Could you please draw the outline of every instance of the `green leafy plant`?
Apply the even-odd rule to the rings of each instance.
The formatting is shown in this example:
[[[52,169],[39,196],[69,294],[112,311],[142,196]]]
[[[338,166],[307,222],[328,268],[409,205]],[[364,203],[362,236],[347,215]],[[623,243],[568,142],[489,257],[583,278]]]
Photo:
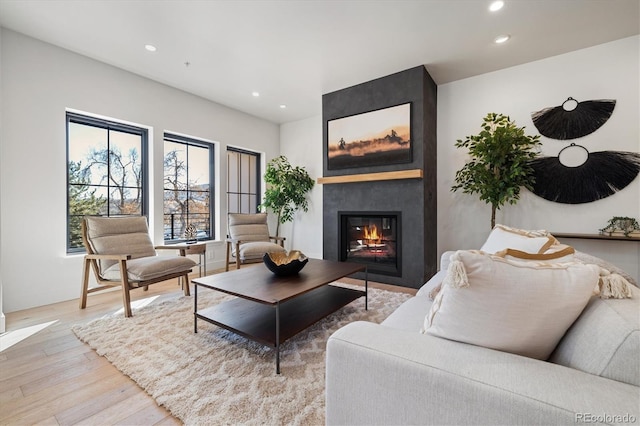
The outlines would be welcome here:
[[[620,217],[616,216],[608,221],[607,226],[600,230],[601,233],[611,235],[615,232],[623,232],[625,237],[629,237],[631,233],[640,230],[640,225],[635,218],[627,217]]]
[[[491,221],[491,228],[495,227],[495,215],[497,210],[507,203],[514,204],[519,200],[521,187],[531,190],[534,182],[533,170],[529,163],[538,155],[540,142],[540,135],[530,136],[524,134],[524,127],[519,127],[507,116],[500,114],[490,113],[483,119],[482,130],[478,135],[467,136],[465,140],[457,140],[455,147],[460,148],[467,148],[471,158],[455,175],[456,185],[452,186],[451,191],[461,190],[464,194],[478,194],[479,198],[492,206]]]
[[[314,187],[314,182],[304,168],[299,166],[293,167],[289,162],[285,156],[280,156],[273,159],[267,164],[267,169],[264,176],[267,187],[263,201],[259,208],[264,209],[269,209],[277,215],[278,221],[277,220],[276,236],[279,236],[279,229],[280,225],[293,220],[294,213],[301,208],[304,212],[308,211],[308,201],[305,195]]]

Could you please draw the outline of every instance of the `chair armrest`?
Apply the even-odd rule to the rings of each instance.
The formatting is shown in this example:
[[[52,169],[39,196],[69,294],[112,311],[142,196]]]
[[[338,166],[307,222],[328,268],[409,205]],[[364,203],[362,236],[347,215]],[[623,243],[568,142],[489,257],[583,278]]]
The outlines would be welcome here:
[[[549,424],[575,424],[581,414],[640,415],[637,402],[640,398],[640,388],[551,363],[413,332],[365,322],[354,322],[335,332],[328,340],[326,356],[326,424]]]
[[[274,242],[282,247],[284,247],[284,242],[286,239],[285,237],[273,236],[268,237],[272,240],[274,240]]]
[[[84,259],[105,260],[113,260],[117,261],[124,260],[129,260],[131,259],[131,255],[127,254],[86,254]]]

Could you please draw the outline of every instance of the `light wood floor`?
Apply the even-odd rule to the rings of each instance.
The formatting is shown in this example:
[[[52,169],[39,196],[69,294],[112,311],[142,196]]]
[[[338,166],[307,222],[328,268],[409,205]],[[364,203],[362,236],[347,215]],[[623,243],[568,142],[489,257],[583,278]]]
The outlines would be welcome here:
[[[36,424],[43,425],[69,425],[73,424],[94,425],[173,425],[181,422],[161,407],[129,378],[121,373],[106,360],[76,338],[70,327],[122,309],[121,295],[119,291],[94,293],[89,297],[87,310],[78,309],[78,299],[6,314],[7,333],[2,335],[4,341],[17,333],[45,327],[7,349],[4,342],[0,350],[0,425]],[[132,301],[158,296],[158,301],[181,291],[175,279],[150,286],[148,291],[136,290],[131,293]],[[371,287],[415,294],[416,290],[370,282]],[[346,278],[342,281],[362,285],[362,281]]]

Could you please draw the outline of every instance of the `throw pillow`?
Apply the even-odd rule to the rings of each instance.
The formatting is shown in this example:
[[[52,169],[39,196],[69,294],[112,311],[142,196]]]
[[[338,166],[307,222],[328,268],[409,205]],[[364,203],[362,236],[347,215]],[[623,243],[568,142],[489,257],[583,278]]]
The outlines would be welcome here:
[[[511,260],[523,260],[544,261],[556,263],[570,262],[574,261],[574,257],[575,249],[570,246],[562,244],[555,244],[543,253],[530,253],[515,249],[509,248],[496,253],[496,255]]]
[[[588,264],[593,264],[597,265],[606,270],[620,275],[626,279],[629,283],[637,287],[640,287],[636,281],[632,276],[622,269],[613,264],[612,263],[600,258],[580,251],[576,251],[575,256],[576,260]]]
[[[594,265],[586,265],[578,262],[555,264],[543,262],[509,260],[477,251],[459,251],[454,254],[441,290],[436,297],[426,318],[423,332],[439,337],[513,353],[539,359],[547,359],[565,332],[581,313],[590,298],[599,278],[599,268]]]
[[[549,249],[553,244],[557,242],[554,237],[549,234],[543,235],[541,234],[547,231],[533,231],[519,230],[514,228],[510,228],[503,225],[496,225],[481,248],[481,251],[492,254],[508,249],[514,249],[530,253],[542,253]]]

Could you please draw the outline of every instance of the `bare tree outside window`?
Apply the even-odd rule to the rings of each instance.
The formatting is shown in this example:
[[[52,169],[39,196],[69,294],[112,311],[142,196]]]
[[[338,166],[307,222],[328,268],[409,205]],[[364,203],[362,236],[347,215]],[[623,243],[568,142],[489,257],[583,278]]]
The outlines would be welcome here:
[[[208,143],[176,135],[166,134],[164,142],[164,237],[165,241],[185,241],[185,231],[188,224],[196,227],[196,239],[201,240],[213,238],[213,208],[211,202],[212,197],[213,145]]]
[[[82,217],[88,215],[118,216],[123,215],[145,215],[144,151],[146,147],[147,133],[145,129],[71,113],[67,113],[67,124],[68,210],[68,227],[67,250],[71,252],[83,250],[80,229]]]

